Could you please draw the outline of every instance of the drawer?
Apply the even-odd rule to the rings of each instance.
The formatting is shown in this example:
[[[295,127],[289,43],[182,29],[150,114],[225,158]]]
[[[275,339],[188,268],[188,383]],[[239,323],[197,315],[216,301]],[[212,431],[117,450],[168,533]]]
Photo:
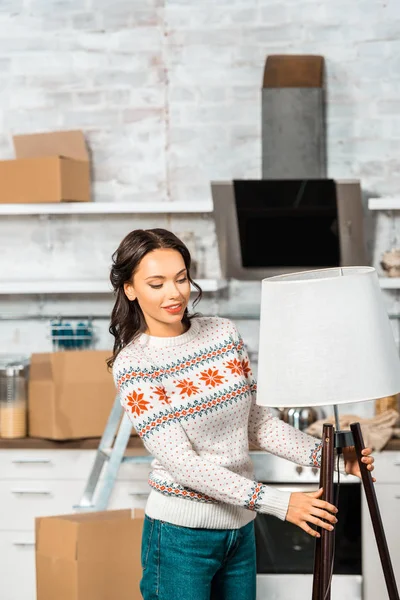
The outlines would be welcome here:
[[[152,469],[149,463],[139,463],[125,462],[127,463],[122,463],[118,472],[117,479],[119,481],[148,481],[149,475]],[[106,464],[102,472],[104,473],[106,466]]]
[[[33,481],[19,480],[11,481],[0,481],[0,530],[26,530],[30,531],[34,529],[34,518],[40,516],[47,516],[72,513],[74,505],[78,503],[83,492],[84,481],[60,481],[38,480]]]
[[[38,479],[65,480],[75,480],[80,479],[87,480],[96,456],[95,450],[14,450],[0,450],[0,480],[11,479],[21,479],[34,480]],[[150,471],[150,463],[134,463],[129,462],[121,464],[117,478],[119,480],[130,480],[147,479]],[[107,463],[104,464],[102,477],[106,469]]]
[[[0,481],[0,530],[33,530],[35,517],[73,513],[83,494],[85,482],[81,480],[71,481],[60,481],[38,480],[34,481],[18,480]],[[108,509],[130,508],[140,508],[144,506],[150,490],[147,479],[136,481],[117,481],[113,489]]]
[[[25,479],[29,480],[58,479],[87,479],[96,454],[96,450],[0,450],[0,479]]]
[[[35,556],[34,535],[34,531],[0,531],[0,596],[1,600],[36,600],[36,593]]]
[[[135,508],[144,508],[146,504],[148,496],[150,492],[150,488],[147,481],[130,482],[120,481],[116,483],[111,496],[108,509]]]
[[[383,483],[394,483],[392,484],[400,483],[400,452],[384,451],[383,452],[374,454],[375,460],[375,468],[374,475],[376,478],[378,484]]]

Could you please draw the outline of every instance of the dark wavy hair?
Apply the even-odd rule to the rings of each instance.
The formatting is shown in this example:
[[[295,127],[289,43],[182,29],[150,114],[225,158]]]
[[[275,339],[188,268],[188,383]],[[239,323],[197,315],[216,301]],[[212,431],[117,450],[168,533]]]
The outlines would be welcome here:
[[[142,311],[137,300],[130,301],[125,294],[124,284],[132,281],[141,261],[147,253],[157,249],[173,249],[180,253],[184,261],[188,279],[198,293],[193,303],[193,307],[199,302],[202,296],[202,291],[199,285],[190,278],[191,256],[189,250],[179,238],[168,230],[157,228],[145,230],[140,229],[130,232],[122,241],[112,256],[112,265],[110,275],[110,279],[116,299],[111,315],[109,331],[114,337],[113,355],[107,361],[107,366],[111,368],[119,352],[138,335],[146,330],[147,325]],[[189,315],[187,306],[181,322],[188,328],[190,327],[190,320],[198,314]]]

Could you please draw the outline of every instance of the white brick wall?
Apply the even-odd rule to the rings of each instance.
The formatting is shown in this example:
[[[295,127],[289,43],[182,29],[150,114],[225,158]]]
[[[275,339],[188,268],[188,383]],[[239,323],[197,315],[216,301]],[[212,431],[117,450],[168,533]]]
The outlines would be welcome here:
[[[11,134],[68,128],[83,128],[91,148],[94,168],[94,196],[96,201],[202,200],[210,197],[210,180],[260,176],[261,151],[260,142],[260,89],[265,59],[271,53],[319,53],[326,57],[328,97],[328,153],[330,177],[360,177],[365,197],[400,192],[400,58],[400,5],[397,0],[359,0],[355,1],[303,0],[132,0],[3,0],[0,4],[0,158],[12,158]],[[39,278],[46,272],[57,278],[99,276],[107,271],[111,252],[129,228],[163,224],[179,231],[194,224],[205,248],[207,276],[218,274],[217,255],[212,222],[208,219],[175,217],[167,222],[163,217],[126,220],[85,217],[47,224],[34,218],[0,220],[0,277]],[[12,299],[0,301],[10,315],[80,308],[60,299]],[[391,242],[384,215],[376,228],[372,226],[370,245],[377,266],[380,252]],[[23,347],[30,328],[24,321],[23,337],[10,334],[10,326],[0,325],[0,352]],[[248,298],[238,299],[236,290],[210,308],[227,311],[247,309]],[[388,295],[388,308],[397,308],[396,294]],[[91,299],[90,307],[104,306],[104,300]],[[51,252],[45,248],[49,233],[54,242]],[[88,299],[80,301],[83,313],[88,307]]]
[[[252,0],[199,2],[193,0],[71,1],[28,0],[0,3],[0,119],[3,125],[0,149],[2,157],[12,157],[11,134],[60,128],[83,127],[93,152],[96,200],[157,197],[161,199],[208,198],[210,178],[260,176],[260,88],[266,55],[277,52],[320,53],[326,57],[328,88],[328,141],[330,176],[360,177],[369,193],[391,193],[397,191],[400,177],[396,152],[400,132],[399,95],[400,7],[396,1],[359,0],[353,3],[303,0],[281,2]]]

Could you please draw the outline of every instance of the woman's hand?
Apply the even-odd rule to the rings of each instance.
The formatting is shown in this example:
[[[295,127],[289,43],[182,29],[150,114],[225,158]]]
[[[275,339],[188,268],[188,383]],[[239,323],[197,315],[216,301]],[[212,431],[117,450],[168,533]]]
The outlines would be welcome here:
[[[292,493],[290,497],[286,520],[300,527],[307,533],[314,537],[320,537],[320,534],[309,526],[309,522],[329,531],[333,530],[333,525],[337,523],[335,515],[338,512],[335,506],[327,502],[320,500],[324,490],[321,487],[318,491],[310,493],[298,492]],[[327,522],[321,519],[325,519]]]
[[[343,448],[343,454],[345,462],[345,470],[347,474],[355,475],[361,479],[361,474],[359,464],[357,458],[356,452],[354,446]],[[372,448],[366,448],[362,450],[363,459],[362,457],[362,462],[367,465],[367,469],[372,472],[374,469],[374,457],[370,456],[372,452]],[[376,480],[374,477],[373,479],[374,483]]]

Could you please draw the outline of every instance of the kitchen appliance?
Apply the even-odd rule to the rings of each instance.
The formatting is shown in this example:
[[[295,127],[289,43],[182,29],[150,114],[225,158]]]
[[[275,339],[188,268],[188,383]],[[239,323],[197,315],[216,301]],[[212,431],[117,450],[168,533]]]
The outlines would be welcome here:
[[[258,514],[255,520],[255,526],[257,561],[257,600],[286,600],[291,597],[300,600],[309,600],[311,596],[313,575],[314,540],[302,530],[292,524],[264,514]],[[341,476],[341,488],[339,498],[339,520],[337,526],[337,540],[331,600],[362,600],[361,499],[361,487],[358,479],[352,476]],[[299,466],[279,457],[261,452],[251,452],[256,480],[281,490],[297,492],[315,492],[319,486],[319,469]]]
[[[237,180],[230,182],[212,182],[211,187],[214,207],[213,212],[216,230],[222,276],[245,280],[258,280],[279,274],[328,267],[358,265],[367,263],[364,239],[363,211],[360,182],[351,180],[314,179],[310,180],[280,179],[258,180]]]
[[[324,417],[323,411],[316,409],[312,407],[299,407],[288,407],[279,409],[279,416],[282,420],[295,428],[301,430],[305,430],[313,423],[320,419]]]
[[[319,268],[365,264],[367,260],[364,238],[364,219],[360,183],[356,180],[334,180],[326,178],[326,142],[324,60],[322,56],[298,55],[274,55],[267,57],[261,93],[262,99],[262,180],[239,180],[211,183],[215,222],[222,277],[243,280],[257,280],[282,273]]]

